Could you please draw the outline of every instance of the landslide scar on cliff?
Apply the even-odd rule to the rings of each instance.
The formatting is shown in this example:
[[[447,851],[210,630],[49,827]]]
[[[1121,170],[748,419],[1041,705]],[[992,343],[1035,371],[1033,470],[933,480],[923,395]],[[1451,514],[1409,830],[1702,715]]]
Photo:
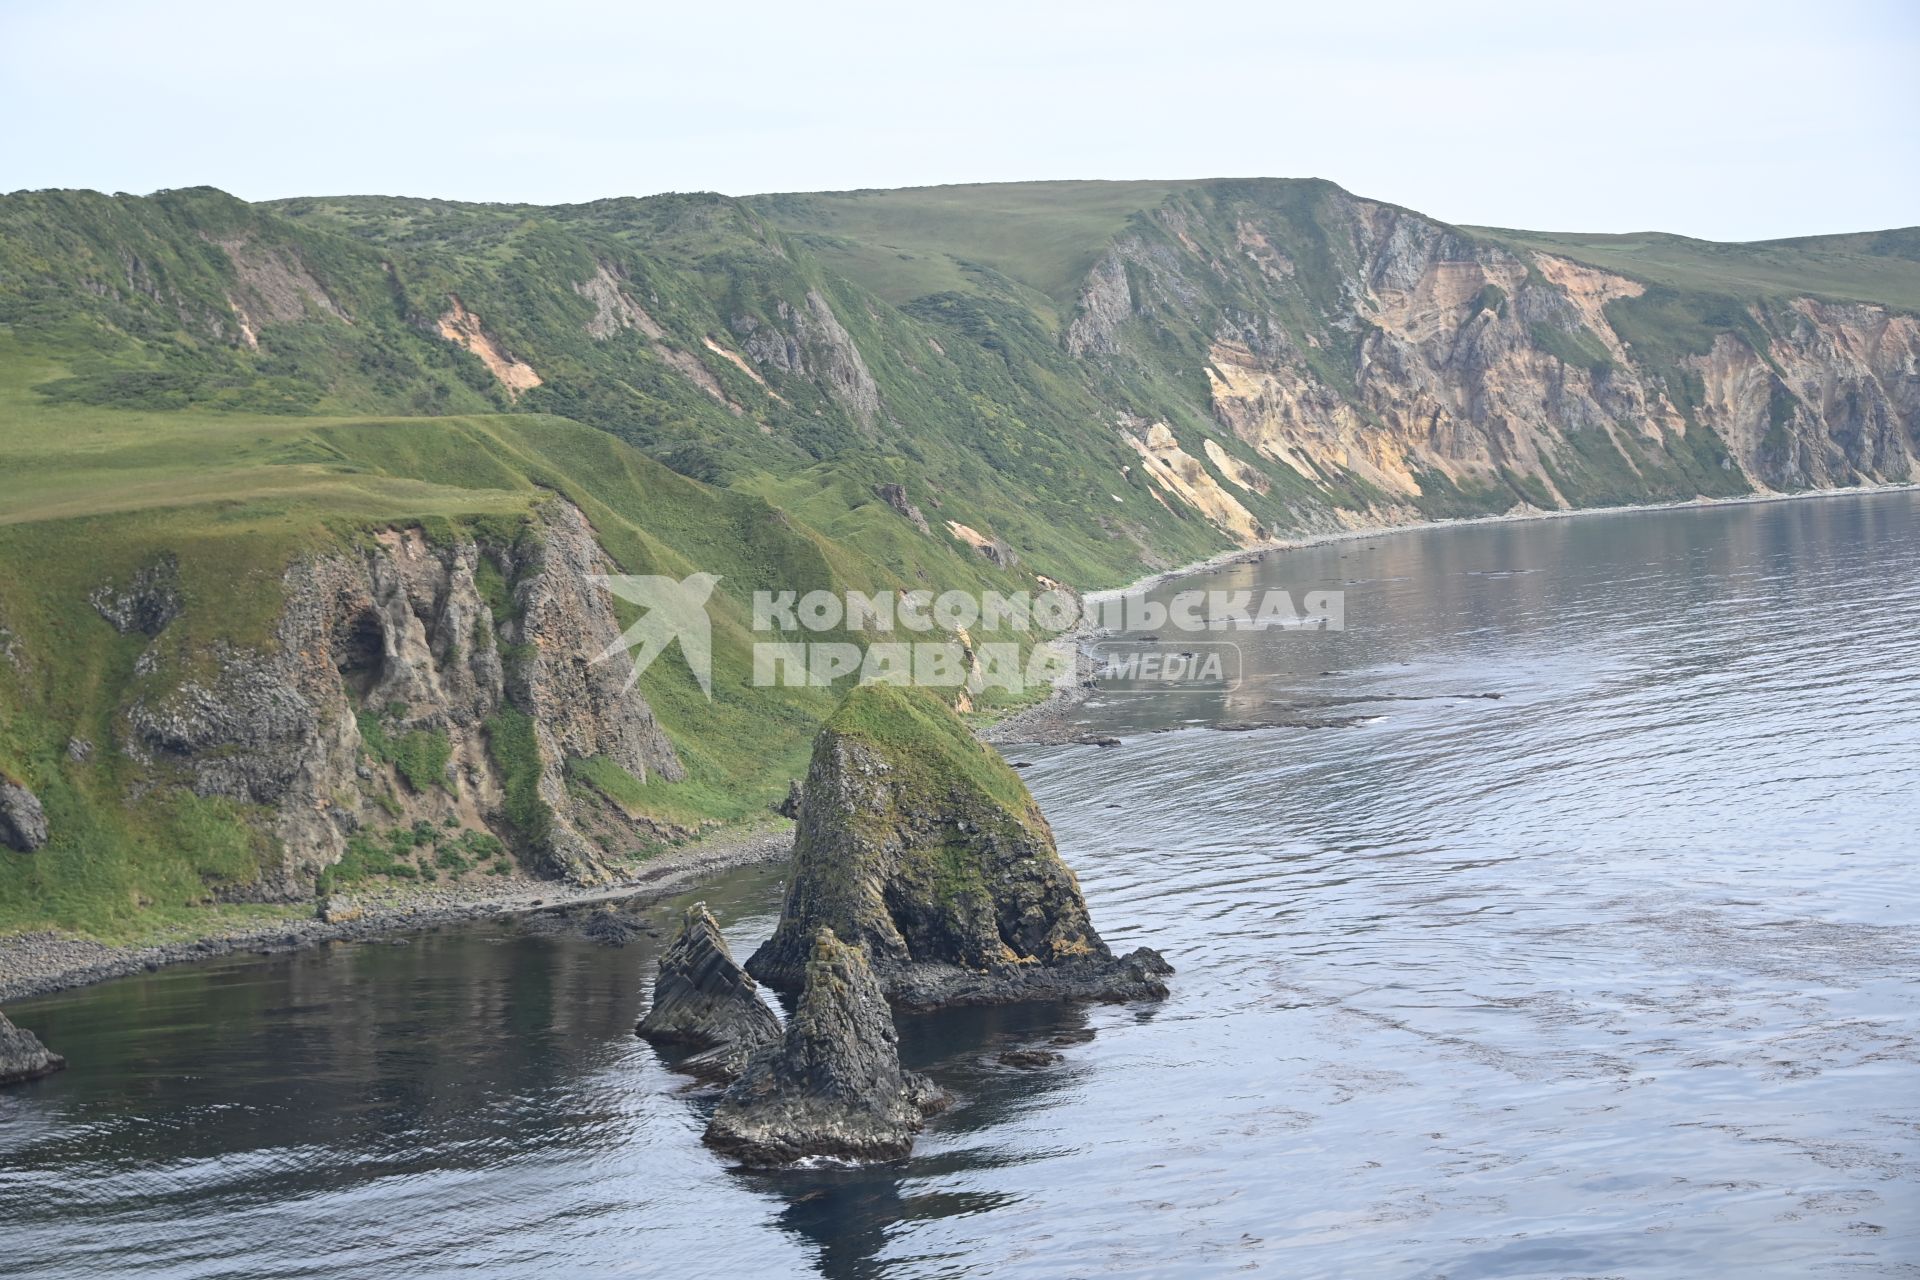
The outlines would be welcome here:
[[[460,346],[479,358],[513,398],[525,391],[541,385],[543,380],[532,367],[504,350],[483,328],[479,317],[467,309],[457,295],[449,295],[450,307],[438,320],[438,331],[443,338]]]

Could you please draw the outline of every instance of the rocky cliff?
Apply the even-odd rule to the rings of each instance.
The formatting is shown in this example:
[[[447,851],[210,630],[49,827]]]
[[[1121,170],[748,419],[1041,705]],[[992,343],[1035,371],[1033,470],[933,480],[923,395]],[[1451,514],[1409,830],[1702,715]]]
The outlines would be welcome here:
[[[1328,187],[1275,200],[1257,188],[1222,186],[1174,196],[1113,241],[1081,286],[1064,340],[1073,354],[1118,370],[1161,362],[1170,348],[1200,366],[1209,414],[1269,480],[1304,481],[1328,506],[1381,519],[1502,509],[1521,503],[1546,508],[1909,480],[1920,444],[1920,319],[1891,307],[1784,294],[1770,298],[1697,296],[1488,234],[1474,234]],[[1238,541],[1254,537],[1239,501],[1251,486],[1218,457],[1214,475],[1190,457],[1162,488]],[[1144,456],[1174,457],[1177,433],[1162,422]]]
[[[509,542],[431,541],[417,528],[370,531],[355,549],[297,561],[283,575],[283,606],[270,643],[253,649],[220,644],[208,655],[181,653],[159,621],[138,664],[146,685],[117,718],[124,751],[157,778],[177,778],[197,794],[262,808],[275,842],[258,881],[234,888],[232,895],[272,900],[310,897],[321,874],[342,861],[355,834],[426,825],[494,834],[551,875],[589,884],[609,878],[610,859],[660,832],[634,828],[615,807],[567,784],[567,761],[604,758],[635,779],[681,776],[681,764],[643,697],[624,688],[630,668],[625,655],[594,661],[622,632],[607,592],[588,580],[611,567],[579,509],[556,498]],[[133,630],[128,618],[166,619],[164,580],[148,573],[125,590],[106,586],[95,602],[116,626]]]

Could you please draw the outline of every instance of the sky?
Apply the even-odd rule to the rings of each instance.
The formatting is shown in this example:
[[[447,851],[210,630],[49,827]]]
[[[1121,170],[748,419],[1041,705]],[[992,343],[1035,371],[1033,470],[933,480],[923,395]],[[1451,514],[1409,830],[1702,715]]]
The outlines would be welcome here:
[[[71,186],[137,193],[209,183],[249,199],[351,192],[548,203],[675,190],[737,194],[1059,178],[1319,177],[1454,223],[1569,231],[1664,230],[1713,239],[1750,239],[1920,224],[1920,4],[1917,0],[1513,2],[1002,3],[709,0],[705,3],[351,0],[279,6],[255,0],[0,0],[0,190]]]

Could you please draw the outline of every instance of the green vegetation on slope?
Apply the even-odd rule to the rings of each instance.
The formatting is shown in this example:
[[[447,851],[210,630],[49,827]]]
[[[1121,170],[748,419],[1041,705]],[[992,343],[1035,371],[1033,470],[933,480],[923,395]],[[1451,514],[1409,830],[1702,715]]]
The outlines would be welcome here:
[[[270,644],[287,566],[396,526],[508,548],[556,493],[577,505],[626,573],[718,573],[711,701],[673,650],[641,682],[689,777],[638,781],[605,759],[568,762],[568,780],[632,814],[681,828],[754,816],[781,795],[834,701],[830,690],[754,686],[748,613],[753,590],[1032,589],[1042,575],[1092,589],[1222,550],[1231,537],[1149,472],[1132,442],[1164,422],[1195,469],[1268,531],[1315,525],[1357,510],[1472,516],[1526,502],[1621,502],[1743,492],[1749,480],[1704,418],[1700,358],[1725,340],[1750,348],[1773,376],[1762,462],[1796,485],[1806,412],[1770,351],[1801,295],[1920,307],[1920,233],[1910,230],[1751,245],[1447,228],[1319,181],[1220,180],[1195,182],[1039,183],[732,198],[695,194],[549,208],[371,197],[247,203],[205,188],[138,197],[48,191],[0,196],[0,650],[0,769],[42,795],[55,837],[39,855],[0,858],[0,929],[59,924],[111,935],[185,919],[241,887],[268,857],[261,814],[188,793],[117,750],[115,716],[204,670],[221,648]],[[1446,265],[1496,251],[1556,253],[1646,282],[1604,310],[1653,396],[1671,397],[1688,429],[1651,434],[1580,406],[1531,472],[1509,457],[1463,479],[1422,468],[1410,498],[1356,461],[1391,423],[1360,383],[1384,353],[1381,297],[1408,283],[1379,277],[1377,253],[1400,231],[1437,238]],[[1512,291],[1488,284],[1459,306],[1459,343],[1436,360],[1474,357],[1473,324],[1509,323],[1550,397],[1590,387],[1589,406],[1626,404],[1617,355],[1528,269]],[[1303,381],[1295,403],[1261,410],[1340,413],[1347,442],[1288,465],[1216,410],[1213,364],[1224,341]],[[136,669],[148,638],[115,632],[87,600],[168,556],[184,609],[161,636],[158,672]],[[545,819],[530,726],[502,712],[488,734],[515,827],[536,833]],[[373,707],[363,727],[368,750],[424,793],[445,773],[449,745],[428,731],[389,729]],[[951,715],[884,693],[842,709],[848,731],[951,737]],[[954,756],[937,775],[997,797],[1009,780]],[[1083,292],[1097,263],[1119,272],[1110,315],[1090,317]],[[510,585],[485,561],[478,585],[501,619],[512,610]],[[403,861],[367,836],[345,875]],[[927,522],[925,533],[877,494],[897,483]],[[1018,564],[983,559],[965,529],[1011,546]]]
[[[646,673],[641,686],[690,770],[687,784],[651,779],[616,799],[636,813],[685,827],[764,811],[802,766],[812,734],[834,703],[831,690],[753,687],[749,606],[752,590],[905,586],[897,572],[796,522],[750,494],[721,492],[676,474],[599,430],[537,415],[393,420],[183,414],[33,402],[28,386],[50,368],[0,336],[0,439],[19,465],[0,473],[0,639],[21,661],[0,663],[0,772],[28,783],[47,805],[54,838],[39,854],[0,857],[0,931],[57,925],[115,938],[171,925],[249,881],[272,850],[258,833],[263,816],[170,787],[136,788],[145,771],[116,748],[115,714],[132,698],[164,691],[134,666],[149,639],[115,632],[88,601],[96,587],[123,583],[164,553],[178,560],[183,613],[163,634],[175,680],[222,644],[270,644],[285,569],[299,557],[349,548],[365,528],[419,526],[432,536],[504,541],[555,491],[580,504],[622,570],[683,575],[702,569],[724,575],[714,606],[715,700],[708,704],[676,650]],[[508,779],[507,816],[523,834],[536,834],[543,819],[529,721],[511,710],[497,717],[488,740]],[[362,717],[369,753],[398,767],[416,791],[435,785],[446,767],[446,739],[431,732],[390,733],[374,713]],[[991,567],[939,549],[923,562],[955,582]],[[386,865],[362,850],[348,876]],[[68,758],[69,737],[92,746],[84,763]],[[150,478],[148,463],[175,483]]]
[[[1022,780],[993,748],[979,741],[945,701],[925,688],[876,683],[850,690],[823,727],[826,735],[866,743],[880,752],[890,765],[889,783],[894,789],[897,808],[904,813],[939,812],[951,801],[964,804],[980,801],[1023,819],[1030,818],[1036,808]]]
[[[1689,295],[1749,299],[1784,299],[1799,295],[1876,302],[1905,311],[1920,310],[1920,252],[1913,248],[1920,235],[1912,230],[1741,243],[1718,243],[1659,233],[1619,235],[1545,233],[1495,228],[1470,228],[1472,232],[1514,248],[1538,250],[1609,270]]]

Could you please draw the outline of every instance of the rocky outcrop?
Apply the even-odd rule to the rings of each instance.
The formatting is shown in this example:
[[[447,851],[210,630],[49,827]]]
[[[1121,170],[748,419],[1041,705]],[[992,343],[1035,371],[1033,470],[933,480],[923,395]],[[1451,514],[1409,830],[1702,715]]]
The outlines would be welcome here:
[[[838,940],[829,928],[815,932],[806,961],[799,1003],[780,1043],[756,1054],[720,1101],[704,1137],[714,1149],[749,1164],[782,1164],[812,1156],[867,1160],[894,1159],[907,1154],[926,1116],[946,1105],[946,1097],[931,1081],[900,1068],[897,1033],[881,988],[860,949]]]
[[[868,685],[853,690],[816,739],[797,830],[791,882],[775,934],[748,960],[747,971],[778,990],[801,986],[814,936],[824,927],[863,949],[889,999],[911,1006],[1006,1002],[1030,999],[1127,999],[1165,996],[1168,964],[1148,948],[1117,958],[1095,930],[1073,874],[1060,858],[1047,822],[1013,770],[932,693],[888,685]]]
[[[43,847],[49,837],[49,827],[43,808],[37,796],[25,786],[0,776],[0,844],[15,851],[31,853]]]
[[[258,649],[219,645],[201,659],[156,642],[139,661],[151,682],[119,718],[127,754],[156,771],[180,776],[198,793],[266,807],[281,854],[253,885],[229,887],[229,896],[288,901],[312,896],[318,874],[342,858],[349,835],[369,823],[424,821],[492,831],[518,845],[530,863],[558,877],[594,884],[612,876],[608,844],[582,832],[587,806],[621,851],[654,836],[565,782],[567,759],[604,756],[637,777],[681,777],[681,764],[642,696],[624,689],[630,666],[624,656],[594,662],[622,631],[608,595],[585,579],[610,567],[579,510],[556,499],[514,544],[484,547],[472,541],[431,544],[417,529],[380,532],[359,550],[298,563],[284,575],[284,604],[271,645]],[[370,753],[361,727],[370,716],[388,739],[426,738],[443,745],[448,766],[440,779],[408,779]],[[502,752],[511,716],[523,717],[531,742],[511,760]],[[508,586],[501,618],[480,587],[482,576]]]
[[[250,349],[259,349],[261,331],[272,326],[296,324],[311,317],[323,317],[351,324],[351,319],[309,269],[298,253],[290,247],[264,245],[245,234],[209,239],[227,255],[233,271],[233,290],[225,297],[241,342]]]
[[[1097,261],[1083,285],[1076,314],[1066,333],[1065,344],[1069,353],[1080,357],[1111,354],[1118,350],[1120,327],[1132,316],[1133,302],[1124,259],[1119,252],[1109,252]]]
[[[1755,308],[1752,314],[1769,339],[1757,350],[1751,335],[1718,334],[1710,351],[1686,362],[1702,381],[1698,416],[1722,438],[1741,470],[1759,486],[1786,490],[1866,484],[1920,476],[1920,319],[1871,305],[1824,302],[1802,298],[1785,307]]]
[[[685,776],[672,744],[644,700],[628,686],[632,665],[616,643],[623,631],[606,592],[587,581],[612,569],[583,515],[569,503],[553,506],[542,533],[514,562],[514,613],[502,631],[522,656],[507,672],[507,702],[530,717],[541,757],[538,797],[554,816],[544,841],[546,858],[555,873],[584,883],[610,878],[603,851],[569,819],[576,803],[565,774],[566,760],[605,757],[639,780],[655,774],[674,781]],[[611,649],[619,656],[606,662],[595,659]]]
[[[0,1086],[36,1079],[63,1069],[67,1064],[64,1058],[47,1050],[34,1034],[17,1027],[0,1013]]]
[[[660,959],[649,1011],[636,1027],[636,1034],[655,1045],[694,1052],[672,1064],[693,1074],[732,1080],[739,1075],[754,1052],[781,1039],[780,1021],[760,998],[757,985],[734,960],[714,918],[702,902],[687,909],[680,934]]]
[[[660,340],[666,337],[665,330],[628,295],[625,281],[610,264],[599,262],[593,275],[584,281],[573,283],[573,290],[595,306],[595,316],[586,323],[587,333],[597,341],[604,341],[627,329],[637,330],[649,339]]]
[[[775,323],[765,323],[751,316],[738,316],[731,323],[749,357],[762,366],[813,379],[841,408],[862,425],[872,425],[881,409],[881,395],[862,354],[824,296],[816,290],[808,290],[800,307],[779,299],[774,304]]]
[[[985,534],[969,526],[949,519],[945,523],[949,532],[958,540],[971,547],[983,557],[1000,568],[1009,570],[1019,567],[1019,556],[1005,540]]]
[[[316,903],[315,919],[325,924],[338,924],[349,923],[363,918],[365,910],[358,900],[349,895],[335,893],[323,895]]]
[[[931,531],[927,521],[920,509],[909,501],[906,488],[898,483],[882,483],[875,487],[875,494],[896,512],[904,517],[923,534],[930,535]]]
[[[89,601],[100,615],[123,634],[140,633],[150,637],[158,636],[181,611],[177,558],[168,555],[135,573],[128,586],[119,589],[111,585],[99,587],[90,594]]]
[[[1250,511],[1231,495],[1195,457],[1184,451],[1166,423],[1153,423],[1140,435],[1126,435],[1127,444],[1140,456],[1144,469],[1163,489],[1202,514],[1237,543],[1246,546],[1259,542],[1267,535]]]

